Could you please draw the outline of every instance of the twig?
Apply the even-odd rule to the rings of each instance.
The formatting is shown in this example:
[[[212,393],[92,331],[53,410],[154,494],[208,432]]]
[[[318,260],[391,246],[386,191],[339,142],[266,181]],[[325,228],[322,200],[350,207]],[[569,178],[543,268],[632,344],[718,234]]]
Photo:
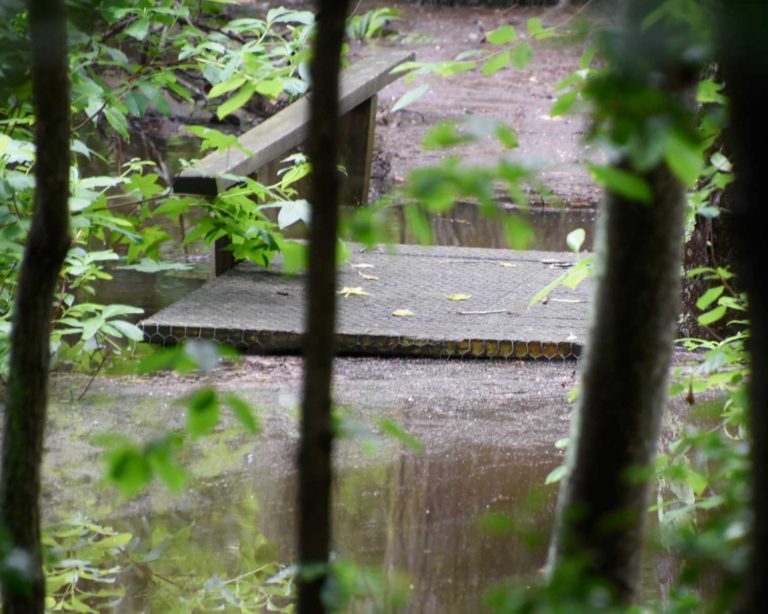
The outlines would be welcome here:
[[[457,315],[485,315],[505,313],[508,314],[513,314],[509,310],[503,309],[497,309],[495,310],[489,310],[467,311],[457,311]]]
[[[109,29],[101,36],[101,40],[105,41],[115,35],[118,34],[124,30],[130,25],[139,19],[139,15],[132,15],[124,20],[117,23]]]
[[[85,127],[89,123],[103,112],[107,105],[109,101],[104,101],[100,107],[92,114],[86,117],[83,121],[72,128],[70,132],[75,133]]]
[[[109,353],[105,348],[103,351],[102,359],[100,363],[93,374],[81,393],[77,399],[78,402],[82,400],[89,390],[105,363]]]

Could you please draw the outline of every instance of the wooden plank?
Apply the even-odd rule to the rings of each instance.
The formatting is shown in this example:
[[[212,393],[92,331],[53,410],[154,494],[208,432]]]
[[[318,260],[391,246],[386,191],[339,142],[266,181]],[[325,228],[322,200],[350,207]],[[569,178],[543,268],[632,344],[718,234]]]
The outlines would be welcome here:
[[[368,99],[353,109],[344,116],[342,141],[343,145],[342,160],[346,167],[347,174],[342,193],[342,204],[362,205],[367,203],[370,184],[370,174],[373,155],[375,124],[375,118],[377,107],[377,94]]]
[[[305,140],[308,134],[309,104],[307,98],[302,98],[280,112],[243,134],[239,139],[242,146],[250,155],[234,148],[210,154],[193,167],[186,169],[175,179],[173,187],[175,192],[214,196],[237,182],[236,178],[220,177],[221,173],[239,176],[251,176],[266,164],[287,153]],[[404,62],[414,58],[414,54],[395,50],[378,50],[375,55],[362,60],[343,72],[340,93],[340,113],[345,114],[373,96],[387,85],[399,78],[399,74],[392,74],[392,69]]]

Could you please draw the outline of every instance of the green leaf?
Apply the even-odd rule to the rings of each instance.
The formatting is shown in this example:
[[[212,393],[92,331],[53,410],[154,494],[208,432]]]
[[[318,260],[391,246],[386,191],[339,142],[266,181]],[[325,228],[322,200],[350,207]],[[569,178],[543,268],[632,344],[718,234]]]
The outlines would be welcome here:
[[[491,56],[482,67],[482,72],[486,77],[494,74],[512,62],[512,52],[506,49],[504,52]]]
[[[453,123],[444,121],[437,124],[426,134],[422,143],[426,149],[448,148],[466,142],[474,140],[468,135],[459,133]]]
[[[378,425],[383,433],[399,441],[408,447],[419,453],[423,452],[424,448],[423,444],[419,439],[408,433],[404,430],[392,420],[388,418],[383,418],[378,421]]]
[[[711,79],[704,79],[699,82],[697,90],[697,102],[702,104],[713,103],[724,104],[728,100],[721,93],[723,85]]]
[[[586,236],[586,231],[582,228],[577,228],[569,233],[566,238],[566,242],[569,248],[572,252],[578,253],[585,240]]]
[[[720,152],[716,152],[711,155],[710,161],[713,167],[718,171],[726,173],[732,171],[732,165],[729,159]]]
[[[308,262],[308,249],[306,244],[295,242],[297,241],[285,241],[280,244],[280,251],[283,258],[283,271],[289,274],[294,274],[306,270]]]
[[[496,135],[499,141],[506,147],[510,149],[517,148],[519,143],[517,133],[511,128],[505,124],[499,122],[496,129]]]
[[[170,435],[151,442],[147,448],[146,455],[153,471],[165,484],[172,492],[181,492],[187,481],[187,474],[184,468],[174,459],[173,452],[181,446],[183,441],[181,435]]]
[[[700,495],[708,487],[708,481],[706,477],[692,469],[690,466],[687,466],[685,473],[685,480],[689,487],[693,490],[696,495]]]
[[[416,240],[423,245],[427,245],[432,243],[432,227],[427,217],[419,206],[410,204],[403,207],[403,213],[405,216],[405,222],[408,230],[416,236]]]
[[[449,77],[459,73],[467,72],[475,69],[477,65],[477,62],[471,61],[446,61],[435,66],[434,71],[438,74],[445,77]]]
[[[139,85],[140,92],[155,106],[156,110],[167,117],[171,115],[171,108],[163,92],[158,88],[147,83],[143,83]]]
[[[603,185],[609,190],[625,198],[647,204],[653,201],[653,195],[650,187],[647,181],[641,177],[633,173],[611,166],[591,165],[590,163],[589,168],[593,177],[598,183]]]
[[[137,373],[151,373],[168,370],[175,370],[182,373],[191,371],[195,369],[196,365],[193,359],[186,355],[183,347],[175,347],[158,349],[142,359],[137,366]]]
[[[255,83],[255,91],[260,94],[274,100],[283,92],[284,86],[284,81],[280,78],[273,78],[269,79],[264,79]]]
[[[511,60],[513,65],[518,69],[522,70],[528,67],[532,59],[532,51],[531,46],[527,43],[522,43],[512,50]]]
[[[246,82],[246,78],[238,75],[219,83],[212,87],[208,94],[208,98],[214,98],[222,95],[239,88]]]
[[[664,154],[666,162],[675,175],[688,187],[693,187],[701,174],[703,170],[704,164],[702,153],[700,147],[686,139],[680,137],[672,133],[667,140]]]
[[[126,270],[132,270],[145,273],[154,273],[166,271],[181,271],[190,270],[194,266],[188,263],[174,262],[163,262],[144,257],[137,263],[118,266],[117,269]]]
[[[140,18],[132,23],[124,30],[126,34],[138,40],[142,41],[146,38],[149,31],[150,22],[148,18]]]
[[[217,425],[219,418],[219,402],[215,391],[210,386],[196,391],[189,396],[184,401],[187,406],[187,430],[192,437],[198,437],[206,434],[212,431]]]
[[[545,479],[545,485],[553,484],[558,482],[564,478],[567,473],[567,469],[566,465],[560,465],[548,474]]]
[[[259,422],[253,413],[249,404],[237,395],[233,394],[228,394],[224,396],[224,401],[230,408],[236,419],[251,433],[255,435],[260,434],[261,430]]]
[[[535,231],[528,221],[518,215],[510,215],[504,218],[504,229],[507,242],[512,249],[526,249],[535,237]]]
[[[311,209],[308,201],[302,199],[293,201],[285,201],[281,204],[277,219],[279,228],[282,230],[298,222],[310,223]]]
[[[723,293],[725,289],[724,286],[719,286],[708,289],[697,301],[696,304],[697,308],[701,310],[705,309],[719,298]]]
[[[222,119],[240,108],[250,100],[256,91],[255,86],[250,82],[243,85],[237,92],[218,107],[216,112],[219,119]]]
[[[144,340],[144,333],[139,327],[134,324],[121,320],[111,320],[109,323],[127,338],[134,341],[141,342]]]
[[[391,113],[396,112],[410,105],[430,89],[426,83],[416,88],[408,91],[392,106]]]
[[[150,482],[152,474],[151,468],[145,457],[135,448],[131,446],[125,446],[107,453],[108,469],[107,476],[109,480],[115,484],[123,496],[130,497],[138,493]]]
[[[504,25],[494,30],[488,34],[486,40],[493,45],[502,45],[510,43],[517,39],[517,33],[515,29],[512,25]]]
[[[705,326],[709,325],[721,319],[726,313],[727,307],[723,305],[719,305],[713,309],[699,316],[698,319],[699,323]]]
[[[451,171],[441,167],[417,169],[411,172],[408,180],[407,189],[410,196],[424,204],[429,209],[433,211],[447,211],[453,206],[457,195],[455,186],[450,174]],[[409,207],[405,207],[407,216]]]
[[[578,98],[578,90],[574,89],[564,93],[565,94],[560,95],[550,109],[549,116],[554,117],[562,115],[568,112],[574,105]]]

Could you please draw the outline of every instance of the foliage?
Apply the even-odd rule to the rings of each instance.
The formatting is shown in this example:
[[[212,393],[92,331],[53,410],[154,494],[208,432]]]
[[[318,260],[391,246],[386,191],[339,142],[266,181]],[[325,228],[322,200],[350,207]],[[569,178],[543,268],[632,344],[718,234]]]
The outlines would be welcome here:
[[[343,612],[356,611],[361,605],[367,611],[382,613],[393,613],[401,611],[407,606],[410,590],[408,579],[403,575],[387,573],[377,569],[360,566],[350,561],[334,561],[330,567],[331,572],[323,590],[323,600],[329,612]]]
[[[109,270],[119,262],[147,273],[177,268],[179,264],[162,262],[162,245],[169,240],[168,226],[203,206],[209,213],[186,238],[185,245],[199,238],[211,241],[230,234],[235,256],[266,266],[282,248],[300,262],[300,248],[285,241],[279,230],[306,218],[291,186],[309,171],[302,159],[289,159],[289,167],[273,187],[252,180],[223,194],[210,204],[193,197],[170,196],[165,177],[153,170],[154,163],[132,159],[115,175],[92,175],[94,167],[108,163],[98,137],[111,131],[115,138],[127,140],[145,115],[169,115],[173,105],[195,105],[222,98],[215,111],[222,119],[254,100],[304,94],[307,88],[306,63],[314,16],[308,12],[278,8],[269,10],[264,19],[227,20],[220,15],[220,3],[131,0],[118,4],[70,1],[70,53],[73,125],[72,211],[73,244],[61,275],[52,341],[57,366],[90,370],[118,356],[130,355],[134,343],[142,339],[141,331],[131,322],[141,311],[125,305],[100,305],[94,301],[95,282],[113,278]],[[0,34],[0,73],[3,77],[0,92],[0,377],[7,369],[8,338],[16,280],[32,207],[34,151],[32,145],[30,87],[25,61],[27,50],[26,15],[23,2],[4,3]],[[203,149],[231,147],[234,138],[208,128],[192,128],[203,140]],[[280,209],[277,224],[266,217],[267,207]]]
[[[195,552],[194,533],[190,526],[171,533],[159,523],[145,539],[130,532],[98,524],[86,517],[80,516],[49,531],[43,539],[48,551],[46,570],[47,599],[46,606],[47,611],[97,612],[111,610],[118,607],[128,599],[146,603],[150,608],[170,612],[214,611],[251,612],[263,611],[292,612],[293,575],[273,562],[273,554],[262,534],[243,546],[235,575],[229,570],[212,568],[209,557]],[[179,560],[184,560],[185,574],[178,574],[174,568]]]
[[[387,27],[391,22],[401,20],[401,14],[399,10],[386,7],[382,7],[370,10],[360,15],[353,15],[348,19],[347,33],[347,37],[351,39],[361,39],[365,40],[387,36],[389,34]]]
[[[533,231],[526,219],[529,202],[529,193],[534,190],[544,191],[533,172],[521,164],[502,158],[492,168],[467,165],[459,155],[449,155],[440,163],[430,167],[416,169],[410,172],[403,190],[394,190],[374,204],[358,211],[342,224],[342,235],[367,244],[392,242],[395,230],[388,217],[393,208],[402,206],[407,228],[420,243],[432,243],[432,228],[428,217],[430,213],[438,213],[450,210],[459,199],[475,202],[485,216],[501,220],[508,243],[515,249],[524,249],[533,237]],[[518,143],[516,132],[507,125],[492,118],[478,115],[471,116],[462,122],[445,122],[437,124],[424,137],[423,146],[433,149],[448,149],[464,143],[479,143],[487,139],[495,139],[509,150],[516,148]],[[498,192],[506,193],[519,209],[509,209],[499,202]]]
[[[745,386],[750,376],[746,343],[749,337],[747,322],[743,320],[745,297],[732,289],[730,282],[732,276],[727,270],[706,268],[690,272],[717,283],[699,300],[700,322],[707,325],[733,312],[737,319],[730,322],[738,331],[726,338],[715,340],[685,339],[687,349],[703,352],[703,360],[688,369],[677,369],[670,395],[685,395],[687,403],[700,407],[693,412],[694,422],[686,426],[681,436],[670,443],[657,460],[658,490],[656,510],[659,518],[661,544],[680,560],[680,568],[675,589],[676,597],[696,607],[706,600],[713,603],[713,610],[727,610],[733,605],[748,558],[746,537],[750,530],[748,442],[746,428],[747,396]],[[709,586],[702,590],[704,578]]]
[[[188,478],[187,472],[177,459],[177,454],[188,441],[211,433],[219,424],[222,408],[228,408],[235,420],[253,436],[261,433],[260,424],[249,403],[234,393],[221,394],[211,386],[202,386],[177,402],[186,409],[186,425],[182,432],[169,433],[145,443],[139,443],[122,434],[107,434],[96,437],[94,442],[106,449],[107,478],[127,498],[138,494],[157,476],[172,492],[179,492],[186,485]],[[194,371],[200,373],[210,372],[219,367],[221,361],[231,359],[236,355],[230,350],[207,341],[191,341],[182,346],[165,349],[148,355],[138,366],[138,372],[145,373],[169,369],[184,373]]]
[[[448,77],[471,71],[480,70],[483,75],[491,76],[510,66],[520,70],[527,68],[532,59],[532,48],[530,43],[521,36],[513,25],[507,24],[487,33],[486,40],[491,47],[484,49],[471,49],[460,53],[453,60],[434,62],[424,62],[414,61],[403,63],[394,71],[406,73],[405,81],[412,84],[417,78],[432,74]],[[555,29],[544,27],[539,17],[529,18],[527,25],[527,38],[531,40],[544,40],[554,38],[560,35]],[[410,90],[391,107],[393,112],[403,109],[428,91],[429,87],[426,83],[417,88]]]

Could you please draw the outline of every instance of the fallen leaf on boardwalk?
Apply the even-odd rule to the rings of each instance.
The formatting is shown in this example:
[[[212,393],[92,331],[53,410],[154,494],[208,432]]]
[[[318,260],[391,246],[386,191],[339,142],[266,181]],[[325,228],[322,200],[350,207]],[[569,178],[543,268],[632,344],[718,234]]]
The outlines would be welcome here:
[[[379,277],[374,275],[365,274],[360,271],[358,271],[358,273],[362,278],[366,280],[377,281],[379,280]]]
[[[392,315],[398,317],[410,317],[415,315],[415,313],[408,309],[399,309],[392,312]]]
[[[468,300],[472,296],[471,294],[461,293],[456,293],[449,295],[447,298],[452,301],[461,301]]]
[[[506,268],[516,268],[517,266],[518,265],[510,262],[501,262],[500,261],[499,266]]]
[[[371,294],[367,292],[361,287],[345,287],[340,290],[336,293],[345,297],[356,296],[370,296]]]
[[[374,268],[374,265],[365,263],[360,263],[358,264],[351,264],[350,267],[360,269],[365,268]]]
[[[549,121],[561,121],[562,117],[561,116],[557,116],[553,117],[547,114],[545,114],[540,116],[541,119]]]

